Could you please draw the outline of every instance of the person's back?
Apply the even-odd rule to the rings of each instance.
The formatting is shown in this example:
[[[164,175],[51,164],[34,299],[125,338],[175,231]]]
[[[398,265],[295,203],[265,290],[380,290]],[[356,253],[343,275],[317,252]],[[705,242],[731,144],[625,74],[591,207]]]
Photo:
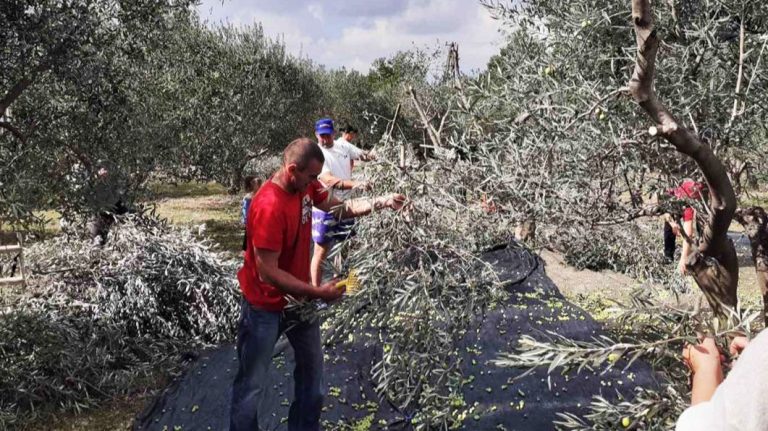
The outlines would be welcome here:
[[[252,175],[245,178],[244,185],[244,189],[246,192],[241,202],[241,225],[244,231],[242,250],[245,251],[247,247],[248,239],[247,229],[248,221],[248,214],[251,202],[254,195],[262,185],[262,181]]]

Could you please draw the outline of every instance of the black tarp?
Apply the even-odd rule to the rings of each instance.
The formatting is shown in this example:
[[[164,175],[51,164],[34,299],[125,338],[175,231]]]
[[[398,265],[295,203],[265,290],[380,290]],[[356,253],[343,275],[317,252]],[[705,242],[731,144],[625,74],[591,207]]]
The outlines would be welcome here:
[[[486,253],[483,258],[494,265],[501,279],[509,282],[510,300],[478,317],[462,339],[455,340],[458,350],[464,356],[462,373],[472,382],[464,386],[464,401],[476,411],[464,421],[464,430],[550,430],[558,412],[584,412],[594,395],[602,395],[608,399],[616,399],[618,395],[631,398],[634,386],[654,387],[654,376],[648,365],[639,360],[625,371],[621,362],[604,374],[589,371],[565,376],[540,370],[513,381],[523,370],[497,367],[491,363],[502,352],[513,350],[521,334],[535,334],[550,330],[572,339],[587,340],[603,333],[601,327],[585,312],[567,301],[548,277],[540,260],[521,248],[507,247]],[[230,389],[237,367],[234,346],[230,344],[202,353],[183,376],[163,392],[135,421],[134,430],[227,430]],[[414,411],[399,411],[385,400],[380,403],[375,393],[371,370],[382,354],[377,338],[361,333],[352,341],[326,348],[325,379],[328,390],[323,416],[326,430],[339,421],[353,423],[374,414],[372,429],[410,429]],[[268,430],[286,429],[284,423],[292,396],[292,352],[288,347],[276,356],[268,377],[272,391],[266,394],[259,407],[262,428]]]

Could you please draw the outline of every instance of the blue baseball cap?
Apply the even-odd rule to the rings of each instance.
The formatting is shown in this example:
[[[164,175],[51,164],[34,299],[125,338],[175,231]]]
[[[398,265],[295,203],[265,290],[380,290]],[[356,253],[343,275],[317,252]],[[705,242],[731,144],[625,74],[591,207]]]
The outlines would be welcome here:
[[[327,134],[332,135],[334,132],[334,124],[331,118],[324,118],[319,120],[315,124],[315,132],[320,135]]]

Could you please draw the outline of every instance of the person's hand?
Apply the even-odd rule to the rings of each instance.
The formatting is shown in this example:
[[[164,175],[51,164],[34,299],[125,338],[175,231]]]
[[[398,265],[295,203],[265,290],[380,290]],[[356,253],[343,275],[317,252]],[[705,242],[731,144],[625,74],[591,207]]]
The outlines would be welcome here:
[[[684,276],[687,275],[688,271],[687,272],[686,262],[681,258],[679,261],[678,266],[678,270],[680,274]]]
[[[721,355],[712,337],[707,337],[697,345],[686,344],[683,350],[682,354],[684,362],[689,368],[693,374],[701,372],[714,372],[721,371]]]
[[[680,228],[678,224],[676,223],[672,223],[670,224],[673,234],[676,236],[680,236]]]
[[[487,214],[497,213],[497,207],[493,199],[494,198],[488,199],[485,193],[483,193],[481,199],[481,209]]]
[[[373,161],[377,159],[377,154],[376,156],[375,150],[371,150],[365,154],[365,159],[368,161]]]
[[[317,287],[317,292],[316,296],[324,301],[329,302],[336,300],[342,296],[346,289],[343,285],[341,288],[335,286],[340,281],[338,278],[334,278],[329,281],[322,284],[321,286]]]
[[[383,205],[394,210],[400,210],[405,205],[406,199],[404,195],[396,193],[392,193],[383,197]]]
[[[736,336],[731,342],[729,346],[729,352],[731,357],[735,357],[739,356],[749,343],[749,341],[746,337],[742,336]]]

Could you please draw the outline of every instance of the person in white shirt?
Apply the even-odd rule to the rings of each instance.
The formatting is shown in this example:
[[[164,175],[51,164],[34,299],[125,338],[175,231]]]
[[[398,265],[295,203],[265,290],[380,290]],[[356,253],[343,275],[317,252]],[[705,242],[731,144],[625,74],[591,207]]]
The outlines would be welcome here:
[[[315,125],[315,130],[318,143],[325,157],[325,161],[319,179],[322,183],[332,191],[334,197],[342,201],[349,199],[353,189],[370,190],[370,182],[352,180],[352,168],[354,160],[373,160],[373,155],[356,147],[350,142],[356,135],[357,130],[350,126],[345,127],[342,137],[333,141],[334,127],[333,121],[329,118],[324,118],[317,121]],[[318,284],[322,279],[322,265],[330,249],[336,241],[342,241],[354,235],[353,229],[354,219],[338,220],[331,214],[313,207],[312,222],[312,235],[315,245],[310,269],[312,283]]]
[[[729,347],[731,356],[738,359],[727,377],[723,378],[723,358],[713,338],[707,338],[695,346],[687,344],[683,351],[683,359],[692,372],[692,383],[691,406],[682,413],[676,424],[676,431],[761,431],[768,430],[768,372],[765,365],[768,361],[768,331],[763,331],[749,343],[745,337],[735,337]]]

